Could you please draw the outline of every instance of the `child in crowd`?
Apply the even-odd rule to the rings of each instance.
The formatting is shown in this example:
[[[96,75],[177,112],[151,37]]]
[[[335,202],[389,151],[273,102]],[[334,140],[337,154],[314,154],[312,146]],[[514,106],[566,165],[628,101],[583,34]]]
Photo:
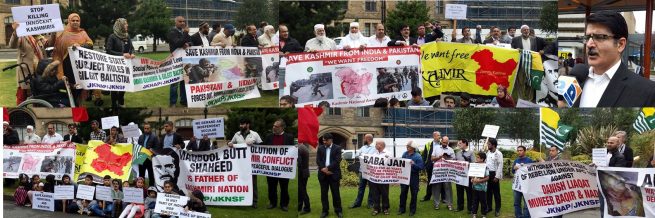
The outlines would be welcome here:
[[[112,182],[112,187],[113,187],[112,191],[112,195],[113,203],[112,202],[113,207],[111,211],[111,217],[116,217],[117,214],[119,214],[122,208],[122,200],[124,196],[123,191],[122,193],[122,188],[120,179],[114,179]],[[128,183],[128,188],[129,186],[129,181]]]
[[[32,206],[33,198],[33,194],[36,192],[42,192],[44,187],[44,183],[41,182],[40,179],[39,175],[33,175],[32,178],[32,186],[31,190],[27,192],[27,195],[29,199],[29,203],[25,204],[25,206],[30,207]]]
[[[80,214],[84,214],[91,215],[92,213],[92,209],[98,206],[98,202],[95,200],[91,200],[77,199],[76,204],[74,205],[70,205],[68,209],[74,211],[75,206],[77,206],[77,210],[76,212]],[[96,186],[93,182],[93,176],[91,175],[86,175],[84,181],[84,185],[92,186]],[[94,193],[94,197],[95,199],[95,195]]]
[[[46,183],[44,185],[44,190],[42,191],[50,193],[54,193],[54,186],[55,186],[57,182],[55,180],[55,176],[51,174],[50,174],[46,176]]]
[[[482,218],[486,218],[487,208],[487,202],[486,198],[487,184],[489,172],[488,169],[485,169],[484,177],[473,177],[471,180],[473,193],[472,197],[473,203],[472,210],[473,218],[476,218],[477,213],[478,209],[478,205],[481,205],[481,210]],[[476,157],[476,163],[485,163],[486,159],[486,154],[483,152],[479,152]]]
[[[27,202],[28,198],[28,191],[30,191],[32,187],[32,185],[30,181],[29,182],[29,178],[30,177],[25,174],[21,173],[20,175],[19,173],[19,184],[14,194],[14,198],[17,206],[25,206]]]
[[[77,186],[71,182],[70,176],[65,174],[65,175],[62,176],[61,184],[56,184],[59,185],[73,185],[74,189],[73,195],[74,197],[77,190]],[[63,208],[62,202],[64,202],[65,201],[67,206],[70,205],[75,204],[73,200],[55,200],[55,210],[57,211],[61,211]],[[54,191],[54,186],[53,189]]]
[[[148,197],[145,198],[144,205],[145,206],[144,215],[145,218],[150,218],[156,205],[157,193],[157,189],[153,186],[152,186],[148,188]],[[153,216],[152,216],[153,218],[155,217]]]
[[[144,205],[145,204],[137,203],[131,203],[124,207],[124,208],[122,213],[121,213],[119,218],[126,218],[124,217],[133,218],[139,218],[143,217],[145,209],[146,209]],[[148,197],[148,191],[145,187],[145,179],[142,177],[138,177],[136,181],[136,187],[144,190],[144,197]]]
[[[107,214],[111,214],[113,207],[112,202],[101,201],[90,209],[92,211],[94,215],[104,217],[106,213]],[[111,178],[109,175],[105,175],[103,179],[103,185],[109,187],[111,186]],[[104,211],[103,208],[103,203],[104,205]]]

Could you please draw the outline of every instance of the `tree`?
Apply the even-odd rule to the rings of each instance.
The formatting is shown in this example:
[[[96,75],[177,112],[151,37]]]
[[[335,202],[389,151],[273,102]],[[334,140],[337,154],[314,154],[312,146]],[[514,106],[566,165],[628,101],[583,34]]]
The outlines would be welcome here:
[[[416,35],[416,28],[425,22],[430,20],[429,13],[429,9],[425,1],[402,1],[397,3],[395,9],[389,12],[385,26],[389,35],[389,37],[394,38],[399,35],[401,25],[405,24],[409,26],[412,33],[412,35]]]
[[[61,8],[61,12],[62,19],[66,19],[70,13],[77,13],[80,15],[81,23],[81,27],[85,29],[90,38],[94,40],[107,37],[113,33],[113,26],[116,19],[121,18],[127,18],[130,22],[130,12],[134,12],[136,7],[138,4],[138,0],[120,0],[122,1],[114,0],[86,0],[84,3],[79,5],[69,4],[67,8]],[[142,19],[147,19],[148,17],[143,16]]]
[[[282,1],[280,4],[279,20],[280,24],[286,24],[290,32],[290,36],[298,40],[303,45],[308,40],[314,37],[314,32],[313,28],[314,24],[324,24],[326,27],[326,33],[331,34],[335,32],[335,27],[329,26],[334,21],[343,20],[346,9],[347,1]]]
[[[279,13],[280,15],[279,6],[279,0],[271,0],[269,6],[269,16],[268,20],[267,20],[270,25],[277,26],[279,23]]]
[[[252,24],[258,26],[260,22],[265,21],[270,23],[270,15],[271,15],[269,7],[270,5],[270,1],[256,0],[244,0],[240,6],[235,18],[235,27],[241,28],[247,25],[251,25]]]
[[[250,129],[257,132],[261,136],[263,141],[265,136],[272,133],[272,127],[274,122],[278,119],[283,119],[286,124],[285,132],[290,133],[296,137],[297,137],[297,114],[295,110],[291,109],[265,108],[232,108],[228,114],[225,123],[226,128],[225,135],[227,140],[230,140],[235,133],[239,131],[239,125],[241,118],[247,118],[251,121]]]
[[[494,124],[496,120],[495,118],[498,110],[489,108],[466,108],[464,109],[456,110],[453,121],[453,126],[457,135],[457,139],[469,139],[467,140],[477,143],[481,138],[482,140],[481,134],[484,128],[485,124]]]
[[[519,140],[521,146],[522,145],[529,140],[534,140],[534,144],[538,144],[539,136],[539,115],[538,110],[530,109],[517,109],[513,110],[508,110],[502,115],[498,116],[497,123],[501,125],[500,132],[507,134],[511,139]]]
[[[549,34],[557,33],[558,29],[558,12],[557,1],[546,1],[548,2],[544,2],[544,4],[542,8],[540,18],[540,22],[541,30]]]
[[[170,19],[172,15],[171,11],[163,0],[143,0],[135,13],[135,20],[130,25],[131,29],[136,33],[138,33],[144,36],[153,36],[153,51],[156,52],[157,46],[157,41],[160,39],[168,40],[166,35],[168,31],[174,24]]]

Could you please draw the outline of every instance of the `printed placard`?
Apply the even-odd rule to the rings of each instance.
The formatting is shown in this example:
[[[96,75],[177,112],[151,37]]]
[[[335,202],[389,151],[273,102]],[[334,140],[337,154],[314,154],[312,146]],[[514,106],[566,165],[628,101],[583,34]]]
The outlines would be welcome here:
[[[32,209],[43,210],[50,211],[54,211],[54,202],[53,193],[43,192],[35,192],[34,191],[32,201],[33,199]]]
[[[142,188],[130,187],[124,187],[123,189],[123,193],[124,197],[123,200],[124,202],[135,203],[143,203],[144,201],[144,193]]]
[[[20,23],[16,31],[16,35],[20,37],[61,31],[65,30],[60,15],[59,4],[47,4],[45,5],[24,6],[18,7],[12,7],[11,10],[14,21]]]
[[[78,187],[76,198],[79,199],[90,200],[94,200],[95,188],[97,187],[93,186],[79,184]]]
[[[55,186],[54,193],[54,199],[58,200],[69,199],[74,199],[74,186],[72,185],[57,185],[59,186]]]
[[[156,205],[154,211],[155,213],[159,213],[165,215],[179,216],[179,212],[184,209],[181,209],[188,203],[189,197],[172,194],[158,193],[157,196]]]

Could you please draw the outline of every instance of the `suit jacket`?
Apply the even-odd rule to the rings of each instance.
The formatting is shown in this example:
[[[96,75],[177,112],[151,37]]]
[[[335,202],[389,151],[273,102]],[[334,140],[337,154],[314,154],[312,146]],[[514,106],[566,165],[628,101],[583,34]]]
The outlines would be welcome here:
[[[306,144],[299,144],[298,147],[298,153],[299,151],[298,158],[298,165],[299,177],[303,178],[307,178],[310,177],[309,166],[309,150],[310,150]]]
[[[319,146],[317,153],[316,162],[318,166],[318,180],[326,180],[337,181],[341,179],[341,174],[340,163],[342,159],[341,155],[342,151],[340,146],[332,144],[331,149],[329,156],[330,160],[330,165],[326,167],[326,153],[327,149],[325,145]],[[327,175],[322,172],[321,173],[321,169],[327,167],[329,171],[333,173],[332,175]]]
[[[531,48],[528,48],[532,51],[538,52],[544,49],[545,45],[545,41],[541,38],[537,37],[529,37],[530,43]],[[511,47],[515,49],[526,49],[523,46],[522,40],[522,36],[515,36],[511,41]]]
[[[286,132],[284,132],[283,135],[284,141],[282,145],[293,145],[294,143],[294,136]],[[273,143],[273,139],[274,135],[272,134],[268,135],[267,135],[263,141],[263,144],[261,145],[274,145]]]
[[[253,35],[247,34],[242,37],[240,42],[240,46],[247,47],[258,47],[259,45],[259,43],[256,37],[251,36]]]
[[[190,141],[187,147],[188,150],[197,151],[209,151],[211,146],[211,144],[210,140],[198,139],[200,140]]]
[[[622,62],[610,81],[597,106],[598,107],[642,107],[655,105],[655,82],[646,79],[628,70],[627,66]],[[574,103],[574,107],[579,107],[581,97]],[[584,87],[585,81],[578,81],[584,92]]]
[[[198,32],[190,36],[191,44],[194,46],[203,46],[203,44],[201,36],[200,37],[200,32]],[[211,41],[212,40],[207,37],[209,36],[204,36],[207,38],[207,42],[210,43]]]
[[[151,133],[148,139],[147,144],[144,145],[145,138],[145,134],[140,135],[137,141],[139,145],[141,145],[148,149],[153,149],[158,147],[160,143],[159,140],[159,139],[155,134]]]
[[[185,145],[183,139],[181,135],[175,132],[173,132],[173,140],[172,147],[174,147],[174,145],[179,144],[181,145],[181,149],[185,149]],[[164,134],[160,136],[158,146],[154,148],[156,149],[154,150],[162,150],[164,147],[164,140],[166,135],[164,132]]]
[[[624,155],[617,151],[619,150],[617,149],[618,150],[612,153],[612,157],[610,158],[608,166],[611,167],[627,167],[628,163],[625,158]]]
[[[624,150],[623,155],[627,163],[627,165],[626,167],[632,168],[634,160],[634,154],[632,148],[627,145],[625,145],[625,149]]]
[[[299,53],[304,51],[304,49],[296,39],[289,37],[285,42],[285,46],[280,48],[280,52],[287,53],[285,52],[295,53]]]
[[[399,46],[401,45],[396,45],[396,42],[399,41],[404,41],[405,39],[401,36],[400,36],[395,39],[388,42],[387,46]],[[417,39],[413,37],[409,37],[410,46],[417,43]]]
[[[79,134],[76,134],[72,136],[72,140],[70,141],[77,143],[83,143],[83,139],[82,138]],[[63,137],[64,141],[69,141],[71,137],[71,136],[72,135],[68,134]]]
[[[169,31],[167,35],[168,42],[169,44],[169,48],[170,52],[174,51],[178,48],[183,48],[184,44],[187,43],[191,44],[191,40],[189,34],[183,32],[179,30],[175,27],[174,27],[169,30]]]

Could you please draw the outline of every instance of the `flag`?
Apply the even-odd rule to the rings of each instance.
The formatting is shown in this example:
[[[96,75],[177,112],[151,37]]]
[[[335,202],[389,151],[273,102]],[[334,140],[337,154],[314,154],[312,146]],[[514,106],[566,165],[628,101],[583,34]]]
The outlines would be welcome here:
[[[103,180],[102,179],[105,175],[109,175],[113,179],[119,179],[123,181],[129,180],[132,165],[133,151],[133,144],[121,143],[110,145],[98,140],[92,140],[88,142],[88,146],[85,154],[84,155],[84,161],[80,170],[79,178],[82,178],[89,174],[93,175],[95,183]]]
[[[565,144],[569,137],[569,133],[573,130],[573,127],[567,125],[563,125],[557,112],[549,108],[540,108],[540,138],[541,144],[545,144],[547,147],[556,146],[559,150],[563,150]]]
[[[521,62],[521,67],[526,74],[526,77],[530,79],[527,81],[529,86],[536,90],[540,90],[542,81],[545,75],[541,57],[539,53],[528,50],[521,50],[521,56],[520,64]]]
[[[85,107],[74,107],[76,108],[71,108],[73,120],[75,122],[85,122],[89,119],[87,111]]]
[[[649,107],[647,108],[642,108],[640,111],[638,116],[635,121],[633,125],[633,128],[640,134],[655,129],[655,108],[653,107]]]
[[[10,118],[9,120],[9,114],[7,108],[3,108],[3,120],[1,121],[5,121],[9,122]]]
[[[318,116],[323,112],[322,108],[315,108],[311,106],[306,106],[302,108],[298,108],[298,143],[309,143],[312,147],[316,148],[318,145],[318,133],[319,127]]]

